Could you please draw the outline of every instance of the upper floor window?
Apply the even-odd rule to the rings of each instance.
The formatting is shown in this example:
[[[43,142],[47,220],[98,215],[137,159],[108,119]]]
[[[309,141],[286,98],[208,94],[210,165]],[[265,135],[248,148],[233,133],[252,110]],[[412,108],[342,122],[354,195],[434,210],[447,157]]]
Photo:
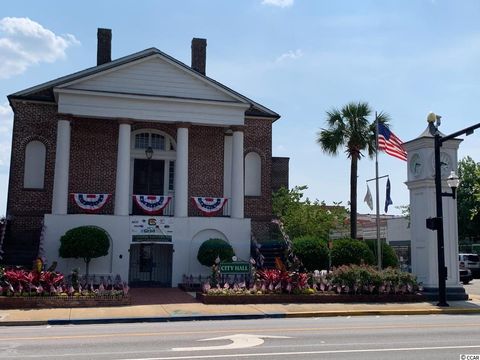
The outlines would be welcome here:
[[[136,149],[145,149],[149,147],[155,150],[166,150],[165,144],[166,142],[164,136],[156,133],[140,133],[135,135],[135,145],[134,145]]]
[[[245,157],[245,196],[261,196],[261,159],[259,155],[255,152],[249,152]]]
[[[29,189],[43,189],[44,187],[45,168],[46,156],[46,148],[44,144],[39,141],[35,140],[28,143],[25,148],[24,177],[23,187]]]

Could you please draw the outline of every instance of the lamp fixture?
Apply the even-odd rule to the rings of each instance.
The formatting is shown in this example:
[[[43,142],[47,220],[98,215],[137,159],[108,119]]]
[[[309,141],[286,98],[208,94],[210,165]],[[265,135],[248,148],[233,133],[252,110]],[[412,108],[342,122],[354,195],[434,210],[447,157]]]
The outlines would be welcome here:
[[[152,158],[153,154],[153,150],[151,146],[149,146],[146,150],[145,148],[145,153],[147,160],[150,160]]]
[[[459,178],[455,173],[456,172],[452,171],[451,172],[447,179],[447,183],[450,188],[451,188],[452,192],[452,198],[455,199],[456,197],[456,190],[458,187],[460,183],[460,179]]]

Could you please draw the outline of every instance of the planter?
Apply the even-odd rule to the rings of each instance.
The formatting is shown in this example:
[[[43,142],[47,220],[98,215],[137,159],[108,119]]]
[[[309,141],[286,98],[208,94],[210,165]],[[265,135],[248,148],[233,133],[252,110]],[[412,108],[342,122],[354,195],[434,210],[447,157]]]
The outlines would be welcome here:
[[[326,293],[307,295],[273,294],[257,295],[208,295],[198,292],[195,298],[205,304],[257,304],[280,303],[368,303],[403,302],[422,302],[428,300],[421,294],[390,294],[370,295],[362,294],[358,295]]]
[[[0,296],[0,309],[20,309],[43,308],[65,308],[88,307],[100,307],[123,306],[127,306],[131,304],[131,299],[129,295],[123,296],[120,296],[50,296]]]

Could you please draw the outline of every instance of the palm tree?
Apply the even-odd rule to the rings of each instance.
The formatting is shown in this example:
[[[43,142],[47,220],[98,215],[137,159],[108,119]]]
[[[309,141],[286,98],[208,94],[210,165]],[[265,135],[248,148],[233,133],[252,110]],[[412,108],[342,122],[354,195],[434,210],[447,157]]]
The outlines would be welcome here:
[[[335,156],[338,155],[340,149],[344,148],[348,158],[351,160],[350,179],[350,220],[351,238],[355,239],[357,234],[357,184],[358,162],[364,154],[361,152],[367,150],[369,157],[373,158],[376,148],[376,122],[369,123],[368,117],[373,113],[367,102],[361,102],[355,103],[351,102],[339,110],[335,108],[327,112],[327,128],[318,132],[317,142],[325,153]],[[377,115],[378,122],[386,124],[390,117],[382,112]]]

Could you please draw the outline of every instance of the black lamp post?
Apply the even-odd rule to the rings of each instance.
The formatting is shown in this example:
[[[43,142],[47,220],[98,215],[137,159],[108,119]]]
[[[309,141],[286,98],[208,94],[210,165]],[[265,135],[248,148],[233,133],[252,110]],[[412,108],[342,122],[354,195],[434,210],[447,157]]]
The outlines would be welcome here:
[[[459,184],[459,179],[452,170],[447,180],[447,184],[452,188],[452,193],[442,193],[441,180],[441,172],[440,149],[443,143],[456,137],[463,134],[470,135],[476,128],[480,127],[480,123],[447,136],[441,136],[438,127],[440,124],[440,117],[431,112],[427,118],[429,123],[430,131],[434,138],[435,181],[436,217],[426,219],[426,224],[427,228],[437,231],[437,246],[438,268],[438,301],[437,306],[441,306],[445,307],[449,306],[446,300],[446,286],[447,270],[445,266],[444,239],[443,214],[442,197],[451,197],[455,200],[456,190]],[[436,120],[436,125],[433,124]]]

